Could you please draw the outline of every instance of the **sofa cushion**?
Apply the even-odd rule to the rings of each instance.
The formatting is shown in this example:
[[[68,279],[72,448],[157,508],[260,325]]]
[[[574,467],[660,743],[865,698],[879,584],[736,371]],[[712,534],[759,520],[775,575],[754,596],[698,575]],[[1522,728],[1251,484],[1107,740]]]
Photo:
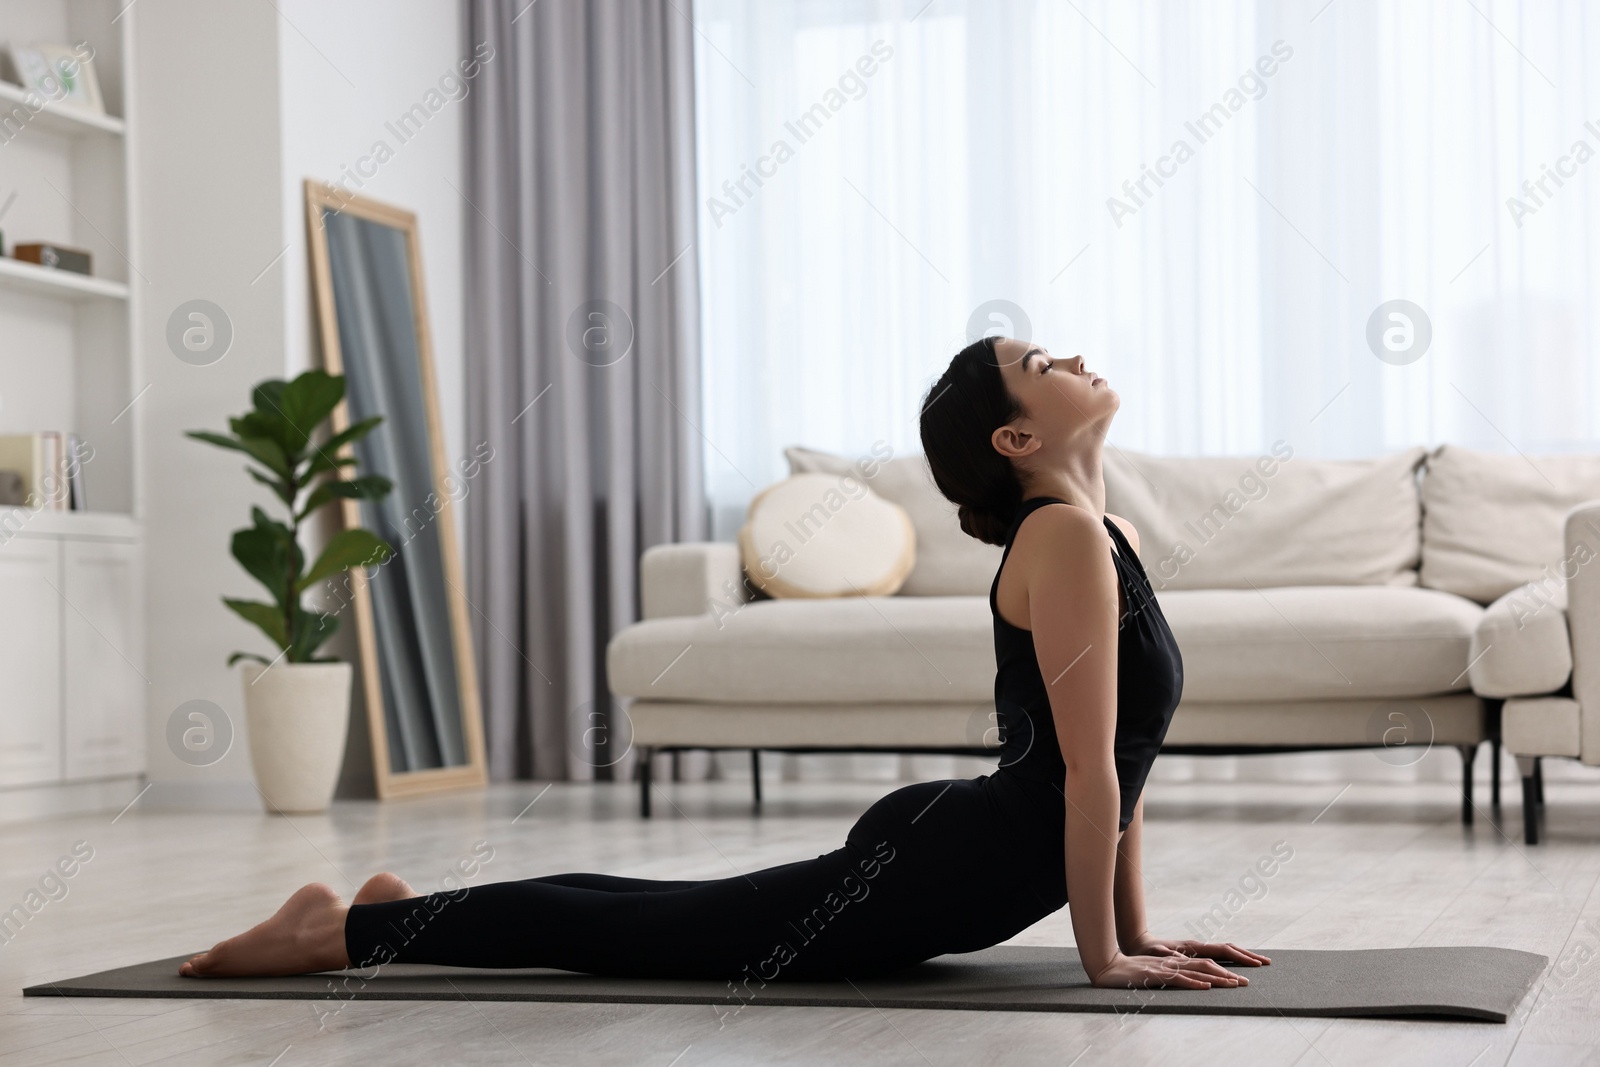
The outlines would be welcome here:
[[[631,625],[616,636],[607,650],[611,688],[620,696],[713,702],[992,702],[995,673],[992,620],[985,598],[965,597],[857,597],[829,600],[763,600],[745,604],[732,614],[655,619]],[[1414,588],[1345,586],[1236,590],[1179,590],[1158,597],[1184,658],[1184,701],[1276,701],[1330,698],[1395,698],[1467,690],[1468,645],[1484,609],[1452,594]]]
[[[944,703],[940,702],[901,703],[799,704],[761,702],[756,704],[637,700],[628,705],[629,735],[634,746],[695,745],[712,741],[724,747],[796,747],[841,748],[855,746],[891,748],[966,747],[998,749],[1001,736],[996,727],[992,699],[981,702]]]
[[[838,475],[861,473],[874,493],[906,509],[915,532],[916,561],[899,594],[909,596],[986,595],[999,566],[1002,550],[967,535],[961,530],[954,505],[938,491],[922,453],[883,460],[859,461],[831,453],[795,446],[784,450],[792,474],[816,472]]]
[[[793,476],[763,489],[750,503],[747,518],[738,535],[743,567],[753,583],[772,597],[829,597],[859,595],[891,595],[901,587],[916,560],[914,532],[905,509],[875,494],[857,476],[809,473]]]
[[[1499,698],[1544,695],[1564,688],[1574,666],[1566,612],[1567,596],[1565,583],[1525,583],[1501,597],[1488,606],[1476,629],[1470,652],[1471,666],[1469,676],[1474,691],[1481,696]]]
[[[1139,554],[1155,589],[1185,590],[1318,585],[1417,585],[1420,506],[1414,475],[1427,451],[1420,446],[1372,459],[1336,460],[1302,458],[1280,441],[1263,456],[1167,457],[1107,446],[1103,460],[1107,511],[1132,521],[1140,536]]]
[[[1451,592],[1485,604],[1524,584],[1558,575],[1564,551],[1564,517],[1576,505],[1600,498],[1600,455],[1589,454],[1525,456],[1482,452],[1445,444],[1428,453],[1422,486],[1423,532],[1420,579],[1422,585]]]
[[[1468,689],[1468,649],[1483,609],[1468,600],[1434,590],[1388,586],[1294,586],[1255,590],[1168,590],[1157,597],[1184,658],[1184,702],[1267,701],[1414,697]]]
[[[606,653],[610,686],[617,695],[661,700],[697,700],[717,703],[760,702],[935,702],[992,701],[996,671],[991,618],[986,598],[976,597],[888,597],[752,600],[731,613],[655,619],[632,624],[613,637]]]

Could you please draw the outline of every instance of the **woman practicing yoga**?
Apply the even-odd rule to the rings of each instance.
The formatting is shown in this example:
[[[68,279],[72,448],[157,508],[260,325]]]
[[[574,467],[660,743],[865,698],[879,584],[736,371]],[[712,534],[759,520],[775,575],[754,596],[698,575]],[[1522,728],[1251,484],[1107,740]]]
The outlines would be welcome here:
[[[1258,967],[1271,961],[1238,945],[1160,938],[1147,931],[1141,871],[1142,790],[1182,691],[1182,661],[1137,554],[1137,533],[1125,520],[1104,514],[1102,443],[1121,400],[1105,380],[1087,371],[1081,356],[1058,359],[1022,340],[986,338],[960,351],[923,400],[920,437],[937,486],[957,506],[965,533],[1006,548],[990,592],[998,670],[995,687],[1000,763],[992,775],[907,785],[879,799],[854,824],[841,848],[811,858],[718,879],[673,881],[574,872],[419,895],[395,874],[378,874],[347,904],[326,884],[301,887],[270,919],[180,965],[183,976],[286,975],[402,962],[490,968],[545,967],[610,976],[710,978],[733,981],[822,980],[882,975],[943,954],[975,951],[1007,940],[1072,900],[1071,921],[1083,968],[1094,986],[1203,988],[1248,984],[1217,959]]]

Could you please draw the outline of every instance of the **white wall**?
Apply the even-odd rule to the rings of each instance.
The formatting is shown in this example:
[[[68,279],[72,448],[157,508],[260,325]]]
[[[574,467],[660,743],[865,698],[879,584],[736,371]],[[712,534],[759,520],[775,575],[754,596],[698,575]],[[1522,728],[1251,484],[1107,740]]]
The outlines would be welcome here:
[[[465,183],[462,173],[465,92],[473,91],[473,83],[460,78],[452,88],[440,89],[441,76],[459,73],[458,62],[472,50],[461,45],[461,22],[456,4],[439,0],[385,0],[379,20],[370,1],[277,0],[285,18],[299,30],[281,28],[279,44],[284,231],[289,247],[282,263],[285,293],[287,367],[291,375],[315,364],[314,317],[310,303],[302,183],[307,176],[340,183],[343,189],[408,209],[418,216],[440,404],[446,426],[446,453],[451,463],[463,455],[464,407],[462,388],[462,235]],[[387,127],[418,103],[440,105],[404,142]],[[363,164],[380,141],[394,154],[387,162]]]
[[[125,15],[135,20],[135,165],[147,285],[136,286],[148,391],[141,400],[140,450],[147,557],[150,803],[255,806],[238,671],[224,663],[234,649],[263,651],[265,639],[220,604],[222,595],[257,598],[259,591],[228,554],[229,533],[247,522],[250,505],[273,503],[242,471],[242,461],[181,436],[185,428],[226,428],[226,418],[246,410],[250,387],[266,377],[290,377],[316,362],[301,185],[307,176],[337,181],[384,139],[394,156],[348,189],[413,210],[418,215],[447,454],[452,462],[463,453],[461,246],[463,216],[461,155],[464,103],[448,84],[437,111],[404,143],[384,126],[421,101],[463,57],[457,5],[439,0],[384,3],[381,19],[366,3],[286,0],[271,4],[219,4],[196,0],[142,0]],[[194,297],[216,301],[234,322],[234,344],[223,360],[203,368],[182,363],[167,348],[163,331],[173,307]],[[231,718],[237,733],[227,757],[207,767],[192,767],[169,753],[164,731],[175,707],[193,698],[213,701]]]
[[[186,428],[226,429],[226,417],[242,410],[255,381],[282,373],[284,279],[267,268],[284,244],[281,214],[277,29],[270,5],[213,4],[202,0],[147,0],[128,11],[134,23],[132,168],[141,203],[135,212],[146,282],[133,286],[140,313],[141,368],[150,387],[137,403],[147,594],[148,756],[150,778],[172,786],[164,792],[192,798],[224,796],[229,779],[249,793],[247,752],[241,736],[221,763],[197,768],[179,761],[166,746],[165,723],[186,700],[207,699],[223,709],[242,732],[240,680],[224,661],[234,649],[253,649],[261,638],[220,604],[220,596],[251,596],[251,582],[227,553],[230,531],[246,522],[249,506],[262,498],[235,458],[181,436]],[[233,345],[221,360],[206,366],[189,366],[167,349],[165,323],[177,305],[198,297],[216,302],[233,323]]]

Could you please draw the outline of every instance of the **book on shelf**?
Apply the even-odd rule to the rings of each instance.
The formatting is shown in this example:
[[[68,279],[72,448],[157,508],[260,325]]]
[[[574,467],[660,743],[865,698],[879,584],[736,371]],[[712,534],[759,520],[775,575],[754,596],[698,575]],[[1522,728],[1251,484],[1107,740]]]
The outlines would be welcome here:
[[[64,511],[86,509],[82,480],[82,463],[83,443],[77,434],[47,430],[28,433],[0,435],[0,471],[13,471],[21,478],[21,499],[16,504],[38,510]]]

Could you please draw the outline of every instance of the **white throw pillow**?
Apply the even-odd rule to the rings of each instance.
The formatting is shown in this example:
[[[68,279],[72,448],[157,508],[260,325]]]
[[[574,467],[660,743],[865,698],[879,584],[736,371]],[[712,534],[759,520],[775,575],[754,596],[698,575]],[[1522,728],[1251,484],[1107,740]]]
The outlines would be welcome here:
[[[1001,560],[1002,548],[978,540],[961,531],[955,505],[946,499],[934,484],[924,456],[920,453],[880,460],[875,456],[857,461],[844,456],[794,445],[784,450],[792,474],[819,472],[842,476],[848,473],[860,478],[864,474],[873,493],[904,508],[915,531],[916,560],[899,594],[914,596],[987,595]]]
[[[1491,453],[1445,444],[1428,453],[1422,486],[1423,526],[1421,584],[1487,604],[1525,583],[1559,575],[1565,550],[1565,514],[1579,504],[1600,498],[1600,455],[1584,454],[1529,456]]]
[[[915,531],[904,509],[872,492],[861,479],[820,473],[797,474],[764,489],[752,501],[739,537],[743,566],[751,581],[772,597],[835,597],[861,595],[890,595],[899,590],[914,566],[916,555]]]

